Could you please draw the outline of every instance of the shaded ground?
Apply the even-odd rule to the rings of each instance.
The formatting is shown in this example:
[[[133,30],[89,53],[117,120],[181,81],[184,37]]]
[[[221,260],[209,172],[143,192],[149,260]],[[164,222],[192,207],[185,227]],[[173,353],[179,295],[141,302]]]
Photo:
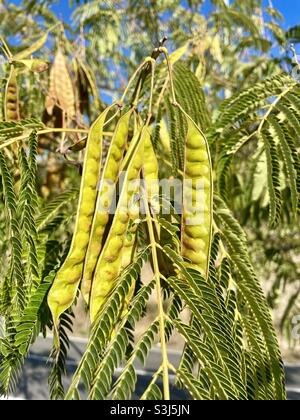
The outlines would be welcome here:
[[[48,400],[48,389],[47,380],[49,372],[48,356],[52,344],[50,339],[39,339],[33,347],[32,352],[26,363],[18,388],[13,398],[18,398],[32,400]],[[152,374],[160,363],[160,349],[156,348],[151,351],[146,367],[144,367],[137,363],[136,365],[138,377],[138,383],[134,399],[138,399],[142,394],[147,385],[151,380]],[[287,364],[286,367],[288,396],[290,400],[300,400],[300,364]],[[69,356],[67,382],[69,382],[71,377],[84,350],[86,342],[80,339],[72,340]],[[180,400],[187,399],[186,393],[179,390],[174,387],[172,389],[172,399]],[[172,364],[177,365],[179,358],[179,353],[175,351],[170,351],[169,356]]]

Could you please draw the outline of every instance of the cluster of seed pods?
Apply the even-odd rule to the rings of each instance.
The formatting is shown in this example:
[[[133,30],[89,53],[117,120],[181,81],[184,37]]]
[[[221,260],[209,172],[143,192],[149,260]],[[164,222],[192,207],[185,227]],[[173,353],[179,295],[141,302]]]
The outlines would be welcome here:
[[[133,110],[132,109],[120,117],[113,136],[99,184],[99,191],[96,206],[96,210],[94,215],[89,244],[86,257],[82,281],[81,289],[84,300],[88,305],[89,301],[91,288],[94,271],[101,251],[104,233],[108,222],[110,209],[115,191],[114,187],[119,176],[119,172],[125,149],[127,143],[130,120]]]
[[[149,118],[145,124],[140,121],[134,104],[128,111],[122,113],[117,122],[105,161],[102,163],[103,130],[113,105],[103,112],[91,127],[87,142],[76,222],[72,241],[68,256],[58,272],[48,295],[48,303],[52,313],[55,327],[59,325],[59,318],[75,301],[80,283],[82,295],[89,309],[91,322],[94,322],[114,288],[121,273],[132,263],[137,247],[137,232],[141,217],[140,194],[144,194],[156,226],[157,239],[159,242],[160,230],[159,225],[155,219],[160,210],[159,193],[159,168],[157,155],[152,144]],[[187,129],[183,178],[183,204],[181,234],[181,253],[186,261],[186,265],[199,271],[205,278],[208,274],[208,268],[212,223],[212,171],[208,145],[204,135],[191,118],[186,114]],[[134,283],[122,306],[121,317],[126,313],[135,289]],[[120,190],[115,211],[110,214],[118,185]],[[129,132],[133,124],[134,132],[129,144]]]
[[[91,127],[87,143],[81,184],[79,201],[73,238],[67,258],[58,272],[48,295],[48,302],[53,318],[55,327],[58,325],[60,315],[72,305],[76,297],[80,281],[82,277],[82,272],[90,237],[90,231],[95,210],[97,195],[97,185],[99,180],[102,145],[103,129],[108,112],[111,110],[112,106],[106,109],[98,118]]]
[[[150,136],[149,129],[145,126],[141,130],[139,135],[140,139],[133,153],[127,169],[117,207],[111,227],[100,256],[98,260],[93,280],[90,301],[90,313],[91,321],[93,322],[105,302],[107,297],[113,288],[124,263],[124,259],[129,248],[126,242],[126,238],[131,225],[138,219],[140,213],[138,196],[140,189],[140,183],[138,182],[143,164],[143,158],[144,144]]]
[[[80,284],[83,298],[90,310],[90,320],[94,322],[121,274],[132,263],[137,247],[137,231],[141,216],[140,207],[140,193],[145,194],[156,228],[158,242],[161,228],[155,219],[160,210],[159,193],[159,172],[158,159],[152,144],[149,117],[144,124],[137,113],[137,101],[133,101],[130,109],[125,112],[120,111],[120,116],[117,121],[107,155],[103,162],[104,129],[110,113],[116,104],[111,105],[104,110],[91,127],[86,144],[82,178],[75,227],[69,253],[57,274],[48,295],[48,302],[53,318],[56,332],[59,324],[59,318],[75,301]],[[183,179],[183,207],[181,229],[181,253],[186,261],[186,265],[199,271],[205,278],[208,274],[208,269],[212,224],[212,170],[208,145],[204,135],[191,118],[182,110],[185,115],[187,126]],[[5,117],[7,121],[20,120],[18,89],[15,67],[11,64],[5,92]],[[111,209],[117,188],[121,184],[120,173],[124,171],[124,177],[116,209],[112,216]],[[134,283],[123,305],[123,314],[126,313],[135,289]],[[132,124],[134,128],[134,134],[128,146],[129,134]],[[153,62],[153,58],[145,59],[145,66]]]

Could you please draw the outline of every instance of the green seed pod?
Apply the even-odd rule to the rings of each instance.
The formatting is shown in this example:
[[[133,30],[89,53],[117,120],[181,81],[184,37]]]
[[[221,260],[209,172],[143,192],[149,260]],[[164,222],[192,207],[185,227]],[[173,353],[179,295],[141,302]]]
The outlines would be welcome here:
[[[149,136],[146,137],[144,145],[143,158],[143,180],[144,178],[149,204],[154,215],[159,213],[159,199],[158,162],[152,143],[149,130]],[[133,260],[136,247],[137,231],[138,223],[134,223],[128,230],[126,235],[122,254],[121,271],[123,270],[131,264]],[[134,282],[125,300],[121,315],[121,319],[125,316],[127,312],[134,293],[136,284]],[[131,212],[131,220],[137,220],[139,216],[138,212]]]
[[[187,177],[196,178],[198,178],[202,176],[206,176],[209,174],[210,170],[208,166],[206,164],[200,163],[189,162],[189,164],[186,168],[186,173]]]
[[[151,209],[154,214],[159,214],[159,173],[158,162],[152,143],[150,135],[145,143],[144,152],[144,158],[143,173],[148,197],[148,201]]]
[[[195,238],[195,239],[189,236],[185,233],[184,232],[182,242],[186,249],[190,249],[196,252],[205,249],[206,244],[204,240],[204,239],[199,238]]]
[[[132,262],[135,248],[136,240],[137,225],[134,225],[134,231],[130,230],[125,236],[124,245],[122,253],[121,271],[128,267]]]
[[[143,155],[144,144],[148,141],[150,135],[147,127],[144,127],[139,137],[140,139],[132,154],[130,148],[127,153],[131,153],[131,158],[128,162],[128,165],[123,185],[115,215],[107,238],[98,260],[92,285],[90,304],[90,314],[91,322],[95,321],[97,315],[103,306],[108,295],[115,286],[118,276],[122,268],[122,257],[124,246],[124,234],[119,235],[120,229],[120,224],[123,224],[128,231],[130,218],[137,218],[136,207],[131,210],[127,204],[131,202],[133,195],[139,192],[139,186],[137,182],[134,189],[128,182],[133,179],[132,176],[137,173],[138,177],[141,170],[143,161],[142,157]],[[114,270],[107,271],[106,267],[108,259],[114,257],[114,240],[121,237],[123,240],[122,250],[120,250],[118,259],[114,261],[113,266]],[[137,169],[140,164],[139,171]]]
[[[70,307],[75,300],[82,273],[84,261],[89,240],[89,235],[96,202],[96,191],[98,178],[96,173],[95,162],[98,162],[98,173],[100,173],[100,166],[102,149],[103,127],[108,113],[114,105],[112,105],[103,112],[94,123],[91,128],[89,133],[86,151],[83,168],[83,174],[81,184],[79,201],[75,226],[73,237],[68,256],[58,272],[48,295],[48,303],[52,314],[55,327],[56,329],[58,324],[60,315]],[[97,144],[97,154],[91,154],[91,146]],[[91,174],[91,162],[93,162]],[[86,185],[88,179],[90,184]]]
[[[199,251],[201,250],[196,251],[186,248],[184,250],[184,256],[192,262],[192,268],[198,268],[203,274],[203,271],[202,266],[206,264],[207,264],[207,255],[205,252]]]
[[[189,266],[199,271],[206,278],[208,274],[212,224],[212,171],[210,154],[208,145],[204,135],[189,116],[187,116],[187,128],[186,147],[184,171],[183,211],[182,218],[182,227],[181,248],[182,256],[190,261]]]
[[[196,151],[198,152],[196,154],[195,151],[196,150],[186,147],[186,160],[190,162],[206,162],[207,160],[207,154],[206,149]]]
[[[7,82],[5,93],[4,107],[5,109],[5,119],[8,121],[16,121],[20,120],[19,104],[19,100],[17,80],[15,68],[12,64],[10,67],[10,73]]]
[[[185,232],[188,237],[196,239],[197,238],[203,238],[208,237],[210,232],[208,227],[207,227],[200,225],[186,225],[185,228]]]
[[[93,275],[101,251],[104,232],[109,219],[109,212],[115,190],[115,185],[117,181],[124,152],[127,143],[129,127],[133,109],[131,109],[119,119],[111,143],[106,160],[99,184],[100,188],[97,198],[96,209],[93,220],[89,244],[86,257],[81,287],[82,296],[88,305],[89,301]]]

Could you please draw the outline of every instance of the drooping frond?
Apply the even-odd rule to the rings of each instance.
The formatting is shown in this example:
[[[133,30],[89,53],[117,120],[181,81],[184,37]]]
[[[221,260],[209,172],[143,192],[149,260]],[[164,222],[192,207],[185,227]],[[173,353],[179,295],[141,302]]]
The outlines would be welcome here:
[[[210,124],[210,117],[207,108],[206,101],[202,86],[196,76],[188,69],[186,65],[181,62],[177,62],[174,66],[174,79],[175,93],[177,93],[178,101],[186,112],[187,112],[199,127],[205,132]]]
[[[0,167],[5,204],[5,208],[8,226],[8,233],[11,249],[11,253],[10,266],[7,274],[10,278],[10,282],[9,286],[11,289],[10,297],[12,306],[13,304],[16,311],[21,311],[24,305],[24,297],[22,287],[25,281],[24,274],[24,269],[22,259],[22,238],[20,222],[17,213],[17,198],[14,189],[14,181],[11,172],[8,167],[3,153],[0,150]]]
[[[64,385],[63,382],[63,378],[66,373],[66,368],[69,346],[69,340],[70,342],[69,335],[73,330],[73,324],[74,314],[64,313],[62,317],[60,322],[58,335],[59,345],[56,347],[58,348],[54,347],[51,353],[51,357],[52,365],[48,380],[49,388],[50,399],[55,400],[63,400],[65,395]]]
[[[232,188],[232,181],[229,186],[229,175],[234,168],[235,158],[244,154],[246,150],[248,164],[252,166],[252,160],[257,148],[257,140],[262,147],[266,157],[267,184],[269,205],[269,216],[270,226],[275,227],[280,219],[283,207],[290,203],[283,201],[282,192],[285,188],[289,189],[291,208],[295,218],[299,211],[299,157],[297,152],[298,142],[297,137],[299,132],[300,122],[299,85],[292,77],[286,74],[282,74],[258,83],[223,102],[220,107],[216,118],[211,128],[210,135],[211,142],[215,142],[221,150],[217,163],[218,181],[218,192],[225,200],[229,199],[228,194]],[[262,159],[258,163],[262,166]],[[283,185],[283,179],[287,181]]]
[[[86,350],[76,371],[69,389],[66,395],[66,399],[77,399],[80,395],[79,387],[81,380],[88,391],[93,383],[95,372],[99,363],[105,355],[105,347],[109,342],[117,324],[126,298],[134,281],[134,276],[140,272],[144,258],[148,255],[143,252],[132,265],[128,267],[112,294],[101,311],[93,326],[90,339]],[[140,301],[137,297],[136,303],[132,305],[127,318],[133,317],[133,320],[141,315]],[[142,288],[139,294],[143,303],[149,296],[151,289],[147,288],[145,294]],[[114,357],[114,347],[112,347],[112,357]],[[112,362],[108,357],[108,364]]]
[[[31,131],[41,129],[45,126],[40,121],[32,118],[33,119],[28,119],[17,121],[0,121],[0,149],[10,144],[13,139],[22,135],[30,134]]]
[[[272,325],[272,319],[263,293],[259,281],[254,272],[248,253],[246,243],[240,233],[240,226],[224,203],[218,199],[218,210],[216,213],[216,219],[217,223],[223,226],[221,235],[228,248],[229,257],[236,271],[237,275],[236,286],[247,303],[253,321],[257,325],[260,336],[265,349],[270,371],[273,377],[272,382],[277,398],[283,398],[284,394],[283,388],[284,376],[279,348],[274,329]]]
[[[198,364],[199,378],[203,386],[207,384],[206,390],[211,398],[240,399],[262,399],[261,386],[272,400],[285,398],[283,383],[284,376],[279,349],[268,308],[259,283],[255,276],[248,254],[245,235],[240,226],[224,203],[216,198],[217,208],[215,219],[221,234],[213,241],[211,257],[213,261],[222,250],[222,263],[219,267],[211,263],[209,281],[204,280],[198,273],[185,269],[183,263],[176,253],[166,246],[164,251],[180,271],[182,278],[169,277],[168,282],[172,289],[185,303],[192,313],[194,322],[188,326],[179,321],[173,321],[177,330],[184,337],[188,347],[185,358],[178,370],[186,370],[191,375]],[[251,360],[250,366],[245,365],[249,362],[249,356]],[[178,378],[179,382],[183,385],[182,379]],[[228,254],[224,254],[225,248]]]
[[[7,335],[1,341],[1,352],[3,356],[0,362],[0,388],[1,394],[7,395],[14,391],[19,377],[24,360],[29,350],[30,346],[36,339],[40,331],[43,314],[41,309],[43,305],[47,293],[55,275],[54,271],[46,277],[42,283],[32,295],[21,316],[15,316],[11,322],[9,329],[7,326]]]
[[[44,233],[48,228],[52,221],[58,216],[59,216],[62,209],[75,199],[77,198],[78,194],[78,189],[73,189],[75,190],[66,191],[62,193],[47,204],[41,211],[37,218],[36,223],[37,228],[38,232]]]

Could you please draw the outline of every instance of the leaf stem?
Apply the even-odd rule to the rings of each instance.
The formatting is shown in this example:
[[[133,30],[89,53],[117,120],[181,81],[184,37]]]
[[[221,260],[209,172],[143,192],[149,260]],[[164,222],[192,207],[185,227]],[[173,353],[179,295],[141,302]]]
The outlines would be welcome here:
[[[300,62],[299,62],[297,54],[295,48],[293,44],[291,44],[290,48],[293,54],[294,61],[295,63],[298,67],[300,70]]]
[[[173,105],[177,105],[177,103],[175,91],[173,78],[172,71],[172,65],[170,60],[168,50],[164,47],[162,47],[158,50],[165,56],[167,63],[169,77],[170,81],[171,93],[172,97]]]
[[[149,106],[148,115],[146,123],[147,126],[149,124],[152,116],[153,99],[154,87],[154,81],[155,73],[156,61],[153,59],[151,59],[151,84],[150,93]]]
[[[296,82],[291,86],[290,86],[279,94],[275,100],[269,105],[268,109],[262,118],[260,123],[258,127],[254,132],[250,134],[243,144],[246,144],[249,140],[255,136],[259,136],[261,133],[267,120],[270,115],[274,110],[283,97],[287,95],[292,89],[294,89],[297,84]]]
[[[164,94],[169,82],[169,73],[166,77],[165,81],[158,98],[157,101],[155,105],[155,109],[158,109],[164,97]]]
[[[135,71],[131,77],[123,94],[120,100],[120,103],[123,104],[125,98],[128,93],[129,90],[133,82],[137,76],[143,68],[149,61],[150,57],[147,57],[138,67]]]
[[[38,131],[37,130],[37,135],[47,134],[54,133],[79,133],[86,134],[90,131],[86,129],[78,129],[58,128],[52,128],[50,129],[46,129]],[[31,132],[30,132],[26,134],[18,137],[12,138],[5,142],[1,144],[0,145],[0,150],[5,148],[16,142],[18,142],[26,139],[30,136]],[[106,136],[111,136],[114,134],[110,132],[104,132],[103,134]]]
[[[140,399],[143,400],[145,400],[147,396],[147,392],[151,386],[155,384],[159,376],[162,372],[163,368],[161,365],[154,375],[151,381],[143,395],[142,395]]]
[[[8,60],[9,61],[11,61],[12,57],[13,57],[11,52],[4,38],[1,35],[0,40],[2,43],[3,44],[2,49]]]
[[[162,354],[162,362],[163,384],[164,400],[170,400],[169,373],[169,365],[166,342],[165,333],[165,315],[163,305],[163,301],[161,292],[161,288],[160,273],[157,253],[155,236],[152,221],[151,215],[147,198],[147,191],[143,191],[143,198],[145,209],[146,214],[146,218],[151,246],[154,271],[154,276],[156,283],[157,300],[160,331],[160,338]]]

